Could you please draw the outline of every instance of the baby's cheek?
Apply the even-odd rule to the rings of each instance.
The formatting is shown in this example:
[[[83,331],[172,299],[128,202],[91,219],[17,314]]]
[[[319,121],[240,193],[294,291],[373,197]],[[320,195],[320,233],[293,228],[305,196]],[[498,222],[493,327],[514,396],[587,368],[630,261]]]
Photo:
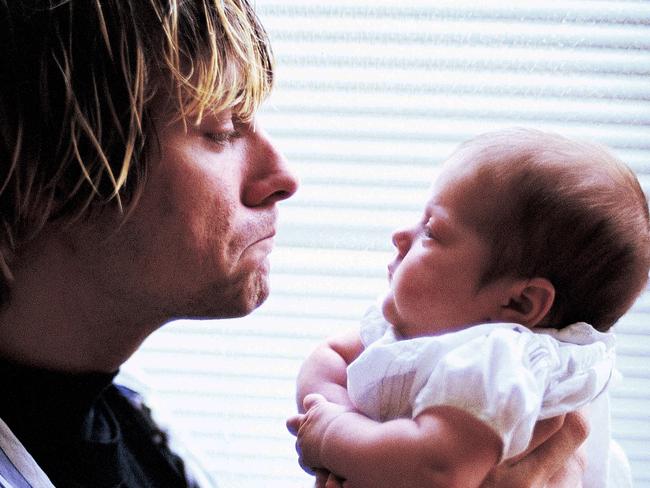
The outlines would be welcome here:
[[[394,289],[394,301],[395,299],[397,309],[402,313],[404,313],[416,307],[422,300],[427,291],[422,288],[420,281],[413,276],[406,276],[400,279],[397,286]]]

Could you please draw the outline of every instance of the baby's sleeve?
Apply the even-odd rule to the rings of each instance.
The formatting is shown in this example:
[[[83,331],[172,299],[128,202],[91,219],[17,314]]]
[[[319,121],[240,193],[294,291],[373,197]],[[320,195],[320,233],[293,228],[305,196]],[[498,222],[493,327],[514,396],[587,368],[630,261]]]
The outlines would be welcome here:
[[[450,351],[438,362],[428,378],[416,382],[424,385],[415,397],[413,405],[413,418],[432,406],[442,405],[456,407],[468,412],[492,428],[503,441],[502,459],[507,459],[524,451],[529,443],[543,400],[549,374],[558,364],[557,354],[534,334],[511,329],[496,329],[481,337],[477,337]]]

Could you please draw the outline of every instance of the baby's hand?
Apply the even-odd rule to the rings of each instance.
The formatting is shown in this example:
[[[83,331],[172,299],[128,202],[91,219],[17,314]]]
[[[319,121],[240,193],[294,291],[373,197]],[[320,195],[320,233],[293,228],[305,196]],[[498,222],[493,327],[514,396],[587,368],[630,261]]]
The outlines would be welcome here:
[[[293,416],[287,422],[288,431],[297,436],[296,447],[299,457],[299,462],[302,468],[310,474],[314,474],[315,469],[326,469],[321,460],[321,451],[325,435],[331,423],[340,415],[352,411],[351,409],[328,401],[320,394],[311,394],[306,396],[303,402],[305,413]]]
[[[286,424],[287,428],[292,435],[297,436],[300,427],[305,417],[305,414],[297,414],[287,419]]]

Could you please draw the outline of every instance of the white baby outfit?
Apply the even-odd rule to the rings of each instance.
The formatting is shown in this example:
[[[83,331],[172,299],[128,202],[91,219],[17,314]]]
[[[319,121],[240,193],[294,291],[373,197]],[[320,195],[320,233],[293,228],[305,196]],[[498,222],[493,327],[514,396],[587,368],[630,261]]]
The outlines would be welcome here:
[[[606,390],[614,371],[614,336],[609,333],[601,333],[584,323],[577,323],[563,329],[537,329],[536,334],[519,324],[493,323],[479,325],[451,333],[412,339],[401,339],[375,306],[368,311],[361,324],[361,336],[366,349],[348,368],[348,393],[356,408],[374,420],[384,421],[400,417],[414,418],[428,408],[439,405],[453,406],[463,409],[489,425],[503,440],[502,459],[510,458],[524,451],[529,443],[536,421],[572,411],[589,403],[591,432],[586,448],[589,467],[584,478],[585,488],[618,487],[628,486],[627,482],[608,483],[609,450],[609,400]]]

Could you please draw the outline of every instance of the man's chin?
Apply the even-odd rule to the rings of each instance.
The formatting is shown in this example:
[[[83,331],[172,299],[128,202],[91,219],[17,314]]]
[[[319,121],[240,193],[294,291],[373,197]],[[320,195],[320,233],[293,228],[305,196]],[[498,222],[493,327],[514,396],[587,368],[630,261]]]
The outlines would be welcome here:
[[[185,304],[172,313],[171,319],[222,319],[237,318],[247,316],[265,302],[269,295],[268,277],[264,274],[257,274],[249,278],[248,283],[242,284],[236,289],[232,289],[226,294],[217,287],[206,288],[201,292],[192,296]]]
[[[233,300],[232,308],[230,318],[242,317],[248,315],[264,303],[268,297],[270,292],[267,275],[257,275],[249,284],[241,290],[236,300]],[[227,309],[225,312],[228,313]]]
[[[265,277],[261,279],[256,288],[256,292],[254,295],[253,305],[248,313],[250,313],[256,309],[264,303],[267,299],[269,297],[270,291],[268,280],[269,279]]]

